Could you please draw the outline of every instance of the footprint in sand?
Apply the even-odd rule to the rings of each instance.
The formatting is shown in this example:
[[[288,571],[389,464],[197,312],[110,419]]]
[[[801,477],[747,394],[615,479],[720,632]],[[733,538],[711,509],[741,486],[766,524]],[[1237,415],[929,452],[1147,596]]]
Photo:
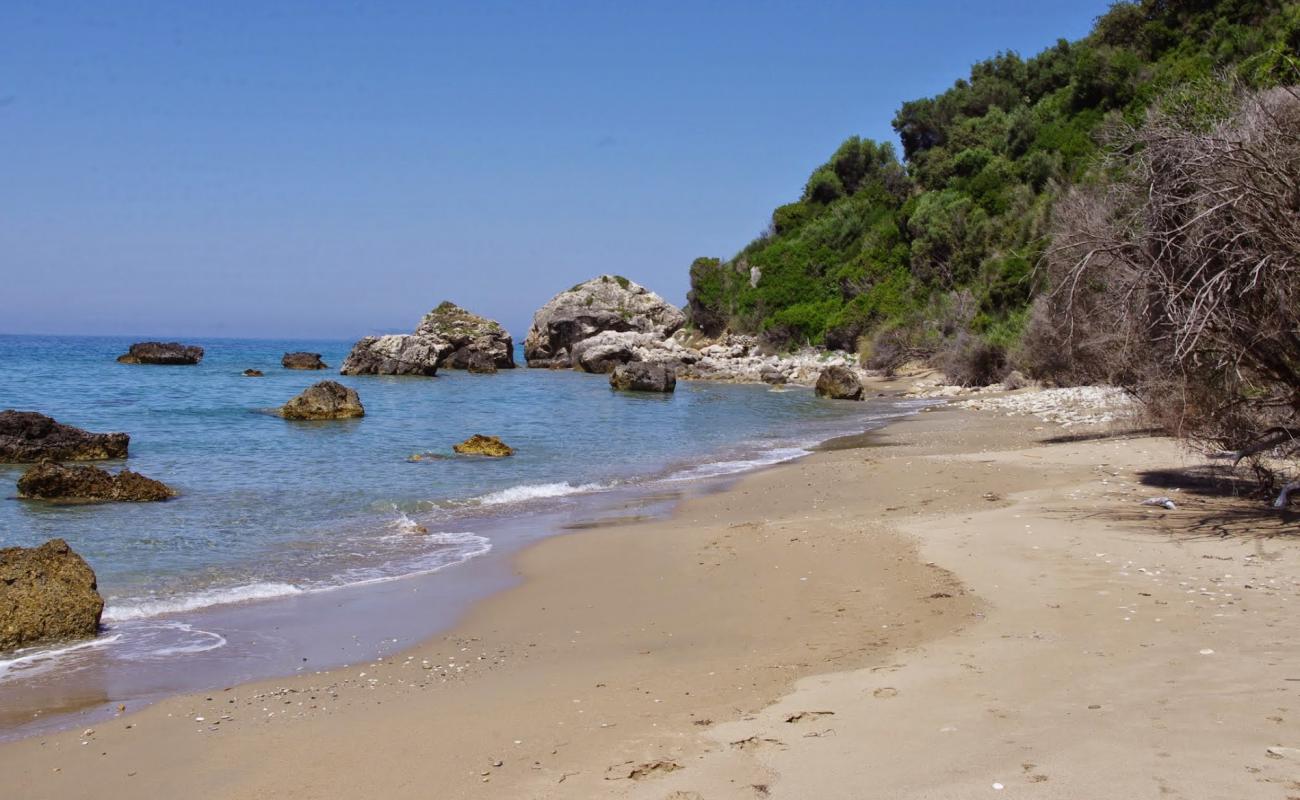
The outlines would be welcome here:
[[[884,687],[874,690],[873,695],[874,697],[884,699],[896,697],[898,694],[898,689],[891,687]]]

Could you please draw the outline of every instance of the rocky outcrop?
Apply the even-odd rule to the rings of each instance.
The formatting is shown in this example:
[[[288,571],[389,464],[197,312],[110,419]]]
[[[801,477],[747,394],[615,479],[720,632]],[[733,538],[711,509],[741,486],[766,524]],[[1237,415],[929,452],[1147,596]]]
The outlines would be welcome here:
[[[277,413],[285,419],[300,420],[328,420],[364,417],[364,409],[355,390],[334,381],[322,381],[308,388],[281,407]]]
[[[320,353],[300,352],[285,353],[282,357],[282,366],[287,369],[296,370],[320,370],[325,369],[329,366],[322,360]]]
[[[175,496],[176,492],[161,482],[124,468],[115,475],[97,467],[88,465],[69,466],[51,462],[43,462],[27,470],[17,481],[19,498],[50,500],[139,502],[162,501]]]
[[[864,386],[857,373],[851,368],[844,366],[830,366],[821,372],[815,387],[816,395],[833,399],[862,400],[864,396]]]
[[[97,634],[105,602],[98,592],[95,573],[62,539],[53,539],[36,548],[15,547],[0,549],[0,652],[47,642],[89,637]]]
[[[243,371],[242,375],[246,377],[261,377],[265,374],[261,370],[250,368]]]
[[[466,369],[473,372],[489,373],[501,368],[514,368],[512,337],[497,322],[471,313],[450,302],[444,302],[426,315],[413,333],[364,338],[357,342],[339,370],[344,375],[378,374],[434,376],[439,368]]]
[[[603,275],[571,288],[555,296],[535,314],[524,344],[525,356],[529,367],[569,368],[576,365],[573,350],[578,343],[607,331],[651,334],[660,341],[680,329],[685,321],[683,312],[654,293],[622,276]]]
[[[461,443],[453,445],[453,449],[456,453],[464,455],[478,455],[492,457],[504,457],[513,455],[514,449],[502,442],[498,437],[475,434],[465,441]]]
[[[126,458],[130,437],[125,433],[93,433],[68,425],[62,424],[40,413],[8,410],[0,412],[0,463],[34,463],[43,459],[60,460],[90,460]]]
[[[675,370],[669,366],[644,362],[635,362],[618,366],[610,373],[609,382],[611,387],[617,390],[674,393],[676,382]]]
[[[205,351],[202,347],[172,342],[168,343],[158,342],[142,342],[131,345],[127,353],[117,358],[117,363],[130,364],[175,365],[197,365],[202,359]]]
[[[452,347],[440,366],[452,369],[464,369],[474,372],[492,372],[515,367],[512,336],[497,322],[472,313],[446,300],[423,317],[414,334],[444,341]]]
[[[444,340],[415,335],[386,335],[378,337],[368,336],[358,341],[341,366],[340,373],[346,375],[404,375],[435,376],[440,362],[454,349]]]

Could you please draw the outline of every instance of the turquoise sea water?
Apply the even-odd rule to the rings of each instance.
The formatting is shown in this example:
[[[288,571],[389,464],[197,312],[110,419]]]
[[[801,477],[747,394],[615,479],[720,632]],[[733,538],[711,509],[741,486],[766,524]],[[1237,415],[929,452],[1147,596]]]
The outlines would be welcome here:
[[[335,371],[348,349],[348,342],[196,339],[208,352],[198,367],[119,365],[114,360],[131,342],[123,338],[0,336],[0,408],[38,411],[91,431],[125,431],[131,435],[130,458],[107,468],[127,467],[166,482],[181,493],[172,502],[141,504],[52,505],[15,498],[19,466],[0,464],[0,546],[35,545],[55,536],[67,539],[97,571],[110,631],[143,620],[185,620],[187,614],[212,606],[318,591],[450,567],[490,551],[493,521],[533,514],[592,495],[739,471],[795,457],[811,444],[841,433],[858,432],[898,406],[820,400],[803,387],[774,392],[766,386],[681,382],[671,397],[611,392],[604,376],[521,368],[487,376],[445,370],[437,378],[339,377]],[[329,378],[356,388],[367,411],[362,420],[290,423],[266,412],[314,382]],[[517,449],[517,456],[499,460],[453,456],[451,446],[475,433],[498,435]],[[332,369],[324,372],[288,371],[279,366],[281,354],[295,350],[319,351]],[[242,377],[245,368],[262,369],[263,378]],[[407,461],[415,453],[434,454],[417,462]]]

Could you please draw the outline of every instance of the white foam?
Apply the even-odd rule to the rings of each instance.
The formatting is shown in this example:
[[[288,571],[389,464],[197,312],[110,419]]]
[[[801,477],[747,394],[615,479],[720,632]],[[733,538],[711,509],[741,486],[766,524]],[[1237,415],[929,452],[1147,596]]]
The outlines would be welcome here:
[[[147,618],[175,612],[191,611],[212,606],[301,594],[305,590],[289,583],[263,582],[201,592],[172,599],[143,601],[121,607],[109,606],[103,614],[103,621],[126,621]]]
[[[598,491],[609,488],[601,484],[593,483],[574,485],[567,482],[556,482],[540,484],[527,484],[511,487],[484,495],[477,498],[479,505],[490,506],[527,501],[528,500],[552,498],[581,493]]]
[[[153,649],[146,654],[150,657],[164,657],[173,655],[192,654],[205,652],[220,648],[227,644],[226,638],[215,632],[194,628],[191,624],[176,622],[174,623],[163,623],[163,627],[169,629],[192,635],[196,640],[191,644],[180,644]]]
[[[119,640],[121,634],[107,636],[103,636],[93,640],[81,642],[61,647],[37,647],[20,649],[11,657],[0,661],[0,681],[21,672],[27,672],[72,653],[104,647]]]
[[[759,454],[753,458],[732,460],[700,464],[677,471],[662,480],[671,482],[692,480],[734,474],[790,461],[808,455],[811,451],[804,448],[778,448]]]

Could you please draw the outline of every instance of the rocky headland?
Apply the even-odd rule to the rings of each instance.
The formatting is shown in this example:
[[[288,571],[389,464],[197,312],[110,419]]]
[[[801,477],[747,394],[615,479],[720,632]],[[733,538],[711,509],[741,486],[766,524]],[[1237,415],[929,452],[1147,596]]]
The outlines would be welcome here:
[[[765,346],[757,336],[733,334],[723,331],[711,337],[685,327],[686,315],[649,289],[620,276],[601,275],[557,295],[535,313],[524,347],[528,366],[579,370],[594,373],[612,373],[618,366],[641,361],[670,368],[678,379],[812,385],[827,367],[836,366],[854,370],[860,378],[865,375],[855,354],[811,348],[782,353]]]
[[[48,416],[35,412],[6,410],[0,413],[0,463],[34,463],[44,459],[59,460],[97,460],[123,458],[127,456],[129,437],[127,433],[93,433],[73,426],[60,423]]]
[[[166,343],[160,342],[142,342],[131,345],[127,353],[120,356],[116,359],[118,363],[129,364],[170,365],[197,365],[204,357],[204,350],[201,346],[187,345],[175,342]]]

